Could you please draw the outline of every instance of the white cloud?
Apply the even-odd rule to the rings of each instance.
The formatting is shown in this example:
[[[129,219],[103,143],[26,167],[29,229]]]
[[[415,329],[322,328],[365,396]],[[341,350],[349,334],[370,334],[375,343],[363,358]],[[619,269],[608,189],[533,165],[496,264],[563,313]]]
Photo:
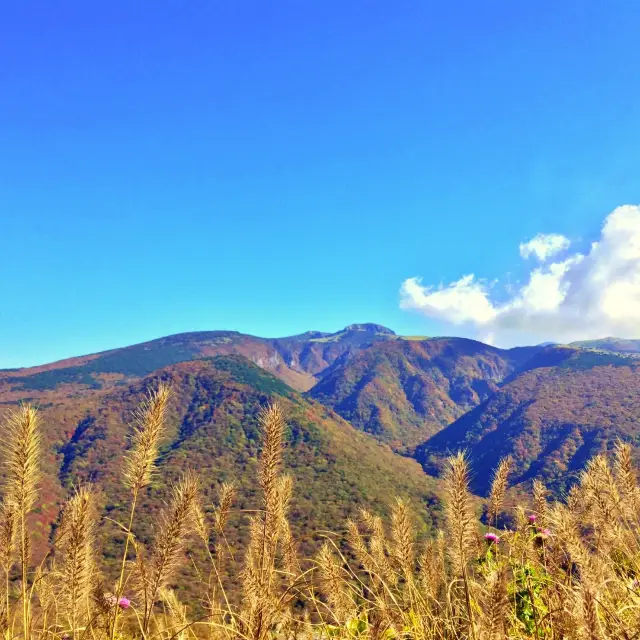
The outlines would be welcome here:
[[[403,282],[400,293],[402,308],[417,311],[431,318],[466,329],[478,337],[502,345],[548,340],[567,341],[602,337],[610,335],[621,337],[640,337],[640,206],[626,205],[617,208],[606,217],[598,242],[593,243],[584,254],[575,252],[559,262],[546,263],[548,256],[568,248],[570,242],[562,236],[541,235],[520,246],[521,255],[525,258],[533,254],[545,263],[531,271],[527,283],[509,292],[507,300],[497,301],[494,294],[495,288],[490,288],[471,274],[445,286],[436,287],[423,285],[420,278],[409,278]]]
[[[495,311],[488,297],[488,292],[484,285],[474,280],[474,275],[467,275],[446,287],[442,287],[436,290],[430,287],[422,286],[420,278],[409,278],[401,286],[401,307],[408,309],[416,309],[431,317],[451,322],[455,324],[461,324],[469,322],[486,323],[494,317]]]
[[[544,261],[548,258],[563,250],[567,249],[570,245],[569,239],[559,234],[538,234],[532,239],[525,243],[521,243],[519,247],[520,255],[526,259],[533,255],[537,257],[540,261]]]

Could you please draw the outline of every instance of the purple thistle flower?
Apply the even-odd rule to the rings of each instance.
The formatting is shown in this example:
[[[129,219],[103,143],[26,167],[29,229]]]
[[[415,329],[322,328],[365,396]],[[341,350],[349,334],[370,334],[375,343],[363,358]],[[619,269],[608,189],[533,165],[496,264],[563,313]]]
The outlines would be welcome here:
[[[550,530],[548,529],[543,529],[540,533],[542,537],[546,538],[552,535]]]
[[[500,539],[496,534],[492,533],[487,533],[484,535],[484,539],[490,544],[494,543],[497,544],[500,542]]]
[[[530,514],[528,517],[528,519],[530,524],[534,524],[536,522],[537,516],[534,514]]]
[[[123,596],[118,601],[118,606],[122,609],[128,609],[130,605],[131,604],[129,599]]]

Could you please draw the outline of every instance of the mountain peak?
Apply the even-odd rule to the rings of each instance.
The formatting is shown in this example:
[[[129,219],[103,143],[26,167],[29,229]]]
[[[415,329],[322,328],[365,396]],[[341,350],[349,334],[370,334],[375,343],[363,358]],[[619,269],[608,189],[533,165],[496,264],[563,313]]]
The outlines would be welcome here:
[[[366,332],[383,334],[392,335],[396,335],[395,332],[388,328],[378,324],[372,323],[360,323],[358,324],[352,324],[347,326],[343,331],[362,331]]]

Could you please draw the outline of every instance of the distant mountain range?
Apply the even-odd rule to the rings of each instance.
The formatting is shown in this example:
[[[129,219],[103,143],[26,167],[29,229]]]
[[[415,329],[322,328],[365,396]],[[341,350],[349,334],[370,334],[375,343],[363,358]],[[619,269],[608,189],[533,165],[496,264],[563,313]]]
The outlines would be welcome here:
[[[438,517],[439,475],[445,455],[466,448],[474,469],[473,489],[486,495],[492,470],[503,455],[514,456],[513,485],[539,478],[557,492],[565,491],[591,455],[610,449],[618,437],[640,447],[640,341],[609,338],[566,345],[542,345],[504,350],[463,338],[402,337],[377,324],[353,324],[336,333],[313,332],[272,340],[228,331],[186,333],[37,367],[0,371],[0,416],[22,399],[30,399],[42,407],[47,451],[44,506],[39,516],[43,541],[48,536],[61,499],[72,484],[90,480],[102,488],[109,517],[120,519],[123,502],[117,490],[129,419],[144,393],[160,379],[172,381],[175,390],[169,437],[160,462],[163,479],[173,479],[189,465],[202,472],[207,496],[211,501],[219,484],[234,477],[239,484],[241,508],[253,508],[256,492],[255,467],[259,443],[255,417],[260,407],[275,397],[282,402],[289,416],[287,465],[296,483],[293,525],[303,533],[334,527],[362,506],[380,510],[398,494],[417,504],[424,530]],[[107,555],[116,553],[113,533],[105,523],[104,534]],[[148,500],[141,533],[143,539],[151,520],[151,504]],[[167,490],[160,486],[150,490],[148,498]],[[233,536],[241,537],[243,528],[235,525]]]

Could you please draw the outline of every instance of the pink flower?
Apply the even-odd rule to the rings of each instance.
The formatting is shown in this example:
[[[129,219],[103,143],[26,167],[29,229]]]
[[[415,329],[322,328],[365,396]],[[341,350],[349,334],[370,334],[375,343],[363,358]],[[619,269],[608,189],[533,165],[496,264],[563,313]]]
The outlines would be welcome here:
[[[530,524],[534,524],[536,522],[537,516],[534,514],[532,514],[528,516],[528,519]]]
[[[118,606],[122,609],[128,609],[130,605],[131,604],[129,599],[123,596],[118,601]]]
[[[492,533],[487,533],[484,535],[484,539],[490,544],[494,543],[497,544],[500,542],[500,539],[496,534]]]
[[[552,535],[550,530],[548,529],[543,529],[540,533],[543,538],[546,538]]]

